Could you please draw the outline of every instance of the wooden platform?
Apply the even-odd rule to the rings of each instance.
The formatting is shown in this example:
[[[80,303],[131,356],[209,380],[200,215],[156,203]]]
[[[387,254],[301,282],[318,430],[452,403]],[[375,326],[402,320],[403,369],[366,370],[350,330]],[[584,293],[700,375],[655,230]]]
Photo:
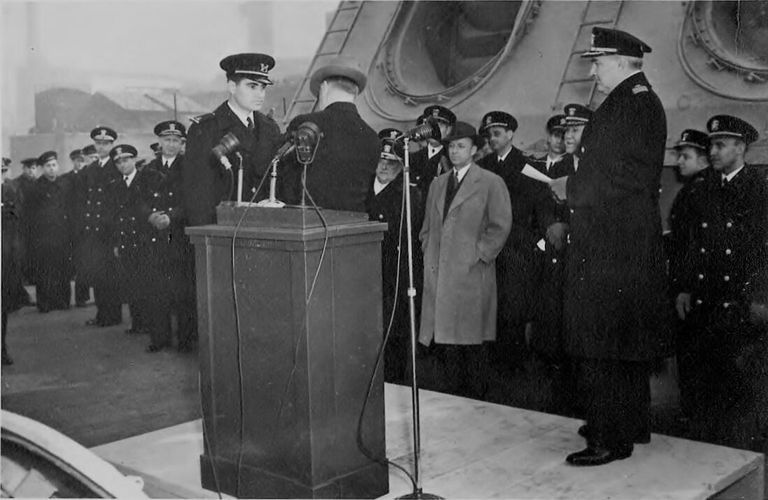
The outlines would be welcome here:
[[[581,421],[562,417],[472,400],[421,390],[422,430],[422,476],[425,491],[449,498],[571,499],[684,499],[731,498],[762,500],[764,493],[764,457],[760,454],[654,434],[649,445],[637,445],[631,458],[599,467],[579,468],[568,466],[563,460],[568,453],[582,449],[586,443],[575,433]],[[202,451],[201,421],[197,420],[161,430],[96,447],[94,451],[123,469],[144,476],[148,493],[168,497],[215,498],[217,493],[200,488],[199,456]],[[411,470],[412,453],[410,389],[387,384],[386,389],[387,453],[389,458]],[[401,471],[390,466],[390,499],[409,492],[411,484]]]

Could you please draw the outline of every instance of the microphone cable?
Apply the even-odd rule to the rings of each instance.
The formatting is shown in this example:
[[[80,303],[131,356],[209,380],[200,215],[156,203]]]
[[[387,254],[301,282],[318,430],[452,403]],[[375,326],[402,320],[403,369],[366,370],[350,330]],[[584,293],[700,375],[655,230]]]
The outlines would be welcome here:
[[[362,428],[365,412],[372,393],[377,373],[380,369],[384,357],[385,349],[390,337],[397,309],[400,285],[403,234],[405,213],[405,191],[403,191],[401,199],[401,208],[398,233],[397,271],[393,301],[392,311],[391,311],[387,329],[379,346],[376,360],[368,385],[358,421],[356,432],[356,441],[358,448],[364,456],[373,462],[382,465],[390,465],[398,469],[404,473],[412,484],[414,492],[418,488],[415,479],[411,473],[402,466],[385,457],[383,458],[375,457],[365,445],[362,434]],[[410,185],[404,188],[410,189]]]
[[[242,338],[239,314],[239,308],[236,278],[235,251],[237,234],[255,198],[259,192],[271,169],[266,170],[237,223],[233,231],[231,247],[231,288],[233,300],[235,327],[237,341],[236,345],[237,369],[240,396],[239,407],[240,420],[237,470],[236,493],[240,497],[240,487],[243,453],[244,423],[245,419],[244,410],[244,388],[242,358]],[[233,178],[232,169],[229,169],[230,177]]]

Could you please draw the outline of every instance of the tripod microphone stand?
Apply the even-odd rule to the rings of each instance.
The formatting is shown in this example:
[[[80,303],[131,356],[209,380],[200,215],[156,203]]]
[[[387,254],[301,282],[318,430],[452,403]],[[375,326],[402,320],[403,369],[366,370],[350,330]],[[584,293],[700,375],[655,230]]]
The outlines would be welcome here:
[[[420,411],[416,370],[416,350],[415,297],[416,293],[413,276],[413,247],[410,187],[409,138],[403,136],[404,146],[403,188],[405,197],[408,270],[408,286],[407,293],[409,301],[409,318],[411,349],[412,406],[413,416],[414,464],[414,491],[397,498],[406,500],[417,499],[443,499],[440,496],[423,492],[421,483],[420,464]]]

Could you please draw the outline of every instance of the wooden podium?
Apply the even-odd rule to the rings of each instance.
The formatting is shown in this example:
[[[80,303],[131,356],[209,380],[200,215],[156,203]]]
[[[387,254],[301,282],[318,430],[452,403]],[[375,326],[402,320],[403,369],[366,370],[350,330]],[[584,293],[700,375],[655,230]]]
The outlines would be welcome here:
[[[218,224],[186,228],[195,248],[204,452],[200,459],[202,487],[240,497],[263,498],[374,498],[388,493],[388,465],[380,461],[386,457],[383,370],[377,372],[358,433],[366,393],[382,338],[381,256],[380,243],[386,225],[369,221],[364,213],[322,211],[328,223],[327,231],[313,209],[244,207],[225,202],[217,208]],[[307,302],[325,244],[326,248],[314,288]],[[236,324],[235,293],[240,328]]]

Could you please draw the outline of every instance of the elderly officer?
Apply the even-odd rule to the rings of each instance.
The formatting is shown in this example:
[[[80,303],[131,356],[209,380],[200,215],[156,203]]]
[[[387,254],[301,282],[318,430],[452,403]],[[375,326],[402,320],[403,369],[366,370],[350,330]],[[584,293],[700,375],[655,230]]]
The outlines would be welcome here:
[[[764,280],[768,261],[768,187],[764,175],[745,163],[744,156],[746,148],[759,137],[753,126],[737,117],[718,114],[707,121],[710,143],[709,151],[714,171],[701,182],[698,202],[689,218],[693,239],[687,259],[687,272],[678,279],[677,312],[685,319],[687,335],[681,384],[689,389],[692,427],[698,438],[729,446],[764,451],[768,418],[765,409],[768,393],[768,330],[760,314],[768,300],[768,283]]]
[[[274,59],[269,55],[254,53],[245,53],[226,56],[220,63],[221,70],[225,70],[229,99],[212,112],[195,118],[188,132],[188,141],[183,169],[184,208],[187,214],[187,223],[192,226],[215,223],[215,208],[222,199],[237,199],[234,170],[241,167],[244,173],[243,198],[248,200],[252,195],[252,189],[257,186],[279,144],[280,132],[276,123],[260,112],[264,102],[267,86],[274,84],[269,77],[269,72],[275,65]],[[239,143],[237,151],[242,160],[233,152],[227,156],[232,169],[228,174],[226,168],[211,151],[227,133],[234,134]]]
[[[41,155],[38,162],[43,168],[43,175],[37,180],[26,205],[32,217],[31,232],[31,246],[36,275],[37,306],[39,311],[44,313],[54,310],[69,308],[70,299],[69,270],[69,261],[71,253],[71,228],[70,203],[72,184],[57,176],[59,167],[57,153],[49,150]]]
[[[512,220],[510,197],[503,180],[497,175],[476,165],[471,159],[484,141],[467,122],[457,122],[450,137],[445,142],[453,169],[436,178],[430,187],[424,221],[420,234],[424,256],[424,291],[419,342],[428,346],[434,341],[436,354],[442,366],[442,374],[450,390],[469,397],[482,398],[485,391],[485,343],[496,340],[496,320],[497,298],[495,262],[510,232]]]
[[[367,212],[371,221],[384,222],[388,224],[382,243],[382,281],[384,332],[391,328],[385,351],[385,381],[402,383],[407,379],[409,327],[408,273],[407,228],[403,206],[403,144],[396,139],[402,134],[398,129],[388,128],[379,132],[381,143],[380,157],[366,202]],[[420,190],[412,185],[410,191],[412,222],[413,262],[414,286],[416,290],[416,311],[420,306],[422,274],[422,256],[418,241],[418,233],[422,225],[423,203]]]
[[[412,174],[412,180],[420,189],[424,198],[426,198],[432,180],[450,168],[441,140],[435,138],[431,138],[426,141],[426,147],[423,147],[416,152],[410,154],[409,163]],[[417,119],[417,125],[421,125],[431,118],[437,122],[441,133],[441,137],[448,137],[456,120],[455,114],[447,108],[439,105],[432,105],[425,108],[422,115]]]
[[[666,137],[666,119],[662,105],[642,72],[643,54],[651,51],[650,47],[636,37],[621,31],[596,27],[592,31],[592,47],[582,56],[592,58],[592,71],[599,91],[609,94],[585,128],[582,142],[580,164],[575,175],[552,180],[552,188],[557,196],[566,199],[571,210],[570,237],[564,309],[566,351],[579,358],[591,390],[587,404],[587,425],[579,431],[587,437],[587,449],[567,456],[568,463],[579,466],[599,465],[631,456],[634,442],[647,442],[649,438],[650,389],[649,384],[650,362],[671,352],[665,270],[658,200]]]
[[[511,202],[512,224],[509,236],[497,260],[497,278],[499,290],[498,324],[499,340],[494,349],[495,359],[507,368],[520,369],[528,355],[525,336],[526,323],[532,321],[536,304],[537,278],[542,264],[543,252],[540,246],[547,227],[554,222],[554,204],[546,185],[532,179],[521,173],[529,161],[513,143],[514,134],[517,129],[517,121],[511,114],[501,111],[491,111],[483,116],[479,132],[487,137],[492,153],[478,161],[481,167],[496,174],[502,178],[508,190]]]
[[[322,134],[312,166],[307,172],[306,188],[310,196],[318,206],[327,209],[366,212],[365,201],[370,181],[378,163],[380,146],[377,134],[359,115],[355,101],[366,85],[367,77],[354,59],[344,56],[337,56],[316,70],[311,76],[310,90],[317,98],[320,111],[295,117],[288,126],[288,134],[296,131],[303,122],[311,122],[318,126]],[[301,167],[293,156],[286,159],[281,182],[284,201],[298,204],[302,198]]]
[[[100,326],[110,326],[122,323],[122,304],[117,277],[118,273],[118,264],[113,252],[111,242],[114,202],[110,194],[113,184],[122,177],[109,155],[117,135],[113,128],[101,126],[93,129],[90,134],[98,159],[82,169],[78,183],[77,219],[75,240],[78,244],[76,251],[76,273],[93,287],[97,311],[96,317],[88,321],[87,325]]]

